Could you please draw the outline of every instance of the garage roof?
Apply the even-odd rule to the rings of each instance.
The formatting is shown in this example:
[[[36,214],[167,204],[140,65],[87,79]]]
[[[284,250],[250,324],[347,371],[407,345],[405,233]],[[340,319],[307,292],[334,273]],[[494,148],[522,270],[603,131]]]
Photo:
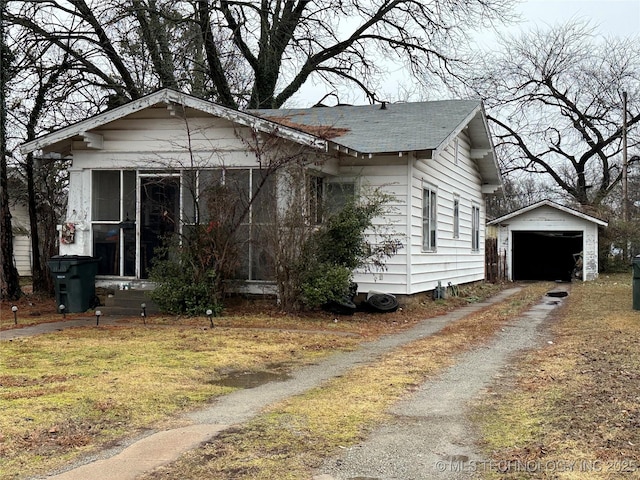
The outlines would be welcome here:
[[[576,210],[559,204],[549,200],[544,200],[517,210],[488,222],[489,225],[498,225],[503,223],[508,220],[543,206],[548,206],[572,215],[597,224],[601,226],[608,226],[608,222],[602,220],[587,214],[585,214]]]

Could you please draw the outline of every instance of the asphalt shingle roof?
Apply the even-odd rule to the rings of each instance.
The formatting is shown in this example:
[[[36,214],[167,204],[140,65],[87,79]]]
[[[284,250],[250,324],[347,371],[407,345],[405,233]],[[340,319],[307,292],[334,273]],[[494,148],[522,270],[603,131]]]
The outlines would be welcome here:
[[[366,154],[428,150],[437,149],[448,136],[480,106],[480,100],[444,100],[440,101],[409,103],[388,103],[384,109],[379,105],[320,107],[302,109],[252,110],[249,113],[325,138],[350,149]]]

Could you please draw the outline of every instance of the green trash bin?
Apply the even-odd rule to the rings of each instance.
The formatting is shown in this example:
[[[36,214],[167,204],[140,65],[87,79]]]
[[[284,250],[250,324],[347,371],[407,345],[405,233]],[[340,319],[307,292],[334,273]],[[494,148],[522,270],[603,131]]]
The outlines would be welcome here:
[[[47,262],[54,282],[56,302],[57,306],[64,305],[66,313],[73,313],[84,312],[93,307],[95,303],[95,276],[97,272],[98,259],[88,256],[68,255],[60,256],[62,255],[54,256]]]
[[[634,257],[632,264],[633,274],[633,310],[640,310],[640,255]]]

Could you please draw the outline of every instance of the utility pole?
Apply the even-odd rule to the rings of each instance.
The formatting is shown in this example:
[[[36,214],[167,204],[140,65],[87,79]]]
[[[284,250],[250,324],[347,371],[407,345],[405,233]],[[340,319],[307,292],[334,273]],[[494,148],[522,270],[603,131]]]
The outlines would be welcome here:
[[[624,222],[629,222],[628,193],[628,170],[627,147],[627,93],[626,91],[622,93],[623,97],[623,114],[622,137],[622,210]]]

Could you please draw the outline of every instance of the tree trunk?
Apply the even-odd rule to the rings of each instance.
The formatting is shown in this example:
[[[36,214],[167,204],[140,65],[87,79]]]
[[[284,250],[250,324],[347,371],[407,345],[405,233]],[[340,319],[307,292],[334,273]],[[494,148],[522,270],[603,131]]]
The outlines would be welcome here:
[[[11,215],[9,209],[8,181],[6,157],[4,119],[4,113],[2,113],[2,130],[0,143],[2,151],[0,155],[0,213],[1,217],[0,222],[0,259],[1,263],[0,282],[0,299],[17,300],[22,294],[19,283],[19,275],[13,261],[13,235],[11,221]]]
[[[32,251],[32,280],[34,293],[45,293],[49,294],[53,292],[53,284],[49,274],[48,268],[41,254],[40,243],[40,230],[38,220],[36,199],[35,186],[34,161],[32,152],[27,157],[25,167],[27,183],[28,201],[28,208],[30,223],[31,249]]]
[[[5,43],[4,26],[4,17],[5,7],[4,1],[0,7],[0,269],[0,299],[17,300],[22,294],[19,283],[19,275],[14,264],[13,247],[13,235],[9,205],[7,160],[5,90],[6,81],[9,77],[9,61],[11,57],[11,53]]]

